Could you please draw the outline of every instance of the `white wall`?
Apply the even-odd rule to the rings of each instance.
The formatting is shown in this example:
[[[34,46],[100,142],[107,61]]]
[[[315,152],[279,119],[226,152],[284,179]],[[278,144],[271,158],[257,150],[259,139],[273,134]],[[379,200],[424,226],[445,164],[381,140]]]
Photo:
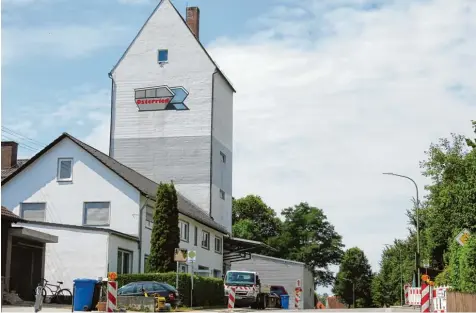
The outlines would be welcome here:
[[[2,197],[1,204],[20,216],[20,202],[46,202],[45,222],[75,225],[83,225],[83,205],[85,201],[110,201],[110,226],[106,228],[133,235],[138,235],[138,216],[140,193],[92,156],[70,140],[65,138],[32,164],[3,186],[1,190]],[[56,178],[58,158],[73,157],[73,182],[58,182]]]
[[[178,191],[208,213],[210,209],[210,154],[212,77],[215,67],[186,25],[168,0],[165,0],[150,18],[112,74],[116,86],[112,96],[113,102],[112,115],[111,156],[156,182],[174,180]],[[183,86],[189,93],[185,103],[190,110],[178,111],[174,110],[139,112],[134,99],[134,89],[152,87],[161,85],[176,86]],[[168,49],[169,62],[162,67],[157,62],[158,49]]]
[[[212,187],[211,191],[212,201],[212,215],[219,224],[223,225],[230,233],[232,230],[232,187],[233,143],[233,91],[222,75],[215,72],[213,83],[214,83],[213,92],[213,128],[212,133],[213,137],[212,144],[212,159],[213,163],[212,172]],[[224,152],[227,162],[223,163],[220,152]],[[225,199],[221,199],[220,194],[220,189],[225,192]]]
[[[187,217],[181,214],[180,213],[179,219],[189,223],[189,242],[181,241],[180,244],[180,248],[186,249],[190,251],[197,251],[197,261],[194,265],[194,269],[198,269],[198,265],[208,267],[210,270],[210,276],[213,276],[213,269],[223,271],[223,254],[216,253],[214,249],[214,240],[215,236],[222,238],[222,252],[223,250],[223,235],[218,232]],[[150,254],[150,241],[152,229],[144,227],[143,238],[143,251],[144,255]],[[202,230],[208,231],[210,234],[210,248],[209,250],[202,248],[201,244]],[[194,236],[195,226],[197,226],[198,231],[197,246],[194,245]],[[189,273],[191,270],[189,266]],[[144,267],[142,267],[143,272]]]
[[[57,281],[64,281],[63,287],[73,290],[73,280],[79,278],[85,278],[96,279],[99,277],[107,277],[107,268],[108,234],[106,233],[88,231],[83,229],[69,229],[46,226],[33,226],[29,224],[25,224],[21,226],[58,236],[58,243],[50,243],[46,244],[45,259],[45,279],[56,285]]]
[[[108,271],[113,271],[117,272],[117,266],[118,250],[121,249],[132,253],[132,273],[138,273],[139,269],[139,262],[140,260],[138,248],[138,242],[114,234],[110,234],[108,243],[108,252],[109,256],[108,261]]]

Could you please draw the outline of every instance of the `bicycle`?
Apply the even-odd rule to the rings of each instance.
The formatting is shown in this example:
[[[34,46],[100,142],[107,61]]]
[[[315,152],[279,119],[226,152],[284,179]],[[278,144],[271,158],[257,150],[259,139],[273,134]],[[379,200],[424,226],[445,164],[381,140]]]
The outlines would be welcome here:
[[[38,287],[42,287],[42,293],[43,299],[46,299],[48,292],[52,295],[51,298],[54,298],[58,304],[67,304],[67,299],[72,299],[72,294],[70,290],[66,288],[60,288],[63,283],[62,281],[57,281],[58,285],[49,283],[46,279],[43,278],[43,283],[39,284],[37,288],[35,288],[35,295],[37,291],[38,293]],[[52,287],[54,287],[56,291],[53,291]]]

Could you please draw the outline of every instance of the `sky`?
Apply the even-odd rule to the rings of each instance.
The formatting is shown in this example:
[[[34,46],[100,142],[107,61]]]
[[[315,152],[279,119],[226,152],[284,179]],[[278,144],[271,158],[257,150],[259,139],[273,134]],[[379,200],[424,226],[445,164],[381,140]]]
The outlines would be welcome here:
[[[411,182],[397,177],[385,176],[381,172],[394,172],[414,178],[424,196],[424,186],[430,182],[421,175],[419,162],[425,159],[425,151],[431,143],[452,133],[471,135],[470,119],[476,119],[476,2],[471,0],[240,0],[174,0],[174,4],[183,15],[186,5],[199,6],[201,11],[200,36],[202,42],[237,90],[234,99],[234,134],[233,197],[257,194],[278,213],[284,208],[303,202],[322,208],[341,236],[347,248],[358,246],[364,250],[374,270],[378,269],[380,254],[384,245],[407,236],[407,210],[416,192]],[[2,0],[2,139],[19,139],[21,156],[27,157],[66,131],[107,153],[109,138],[110,80],[107,75],[157,4],[159,0]]]

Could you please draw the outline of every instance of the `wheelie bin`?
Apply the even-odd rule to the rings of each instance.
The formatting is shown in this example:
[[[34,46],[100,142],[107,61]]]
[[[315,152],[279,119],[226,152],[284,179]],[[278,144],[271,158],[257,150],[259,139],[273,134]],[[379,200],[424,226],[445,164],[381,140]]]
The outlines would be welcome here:
[[[98,282],[96,279],[76,279],[72,282],[74,282],[74,290],[73,307],[73,311],[92,311],[93,298],[95,289]]]

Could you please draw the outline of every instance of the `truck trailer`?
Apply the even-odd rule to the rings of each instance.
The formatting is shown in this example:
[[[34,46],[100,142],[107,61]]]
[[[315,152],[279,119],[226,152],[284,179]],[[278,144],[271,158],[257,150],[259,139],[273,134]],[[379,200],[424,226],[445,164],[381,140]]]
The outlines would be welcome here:
[[[289,296],[289,308],[293,310],[295,306],[294,297],[294,293],[297,281],[300,280],[302,291],[300,295],[301,299],[297,308],[304,309],[313,309],[315,304],[314,301],[314,294],[315,286],[313,273],[309,267],[304,263],[290,260],[276,258],[257,254],[252,254],[248,260],[238,261],[231,263],[231,270],[227,272],[237,271],[254,272],[259,279],[261,286],[283,286],[286,290]],[[246,302],[240,299],[240,304]],[[234,295],[238,297],[237,290]],[[225,287],[227,281],[225,275]],[[268,289],[263,291],[269,293]],[[227,292],[227,288],[225,288],[225,293]],[[249,294],[254,294],[257,292],[253,292]],[[235,305],[237,300],[236,298]]]

